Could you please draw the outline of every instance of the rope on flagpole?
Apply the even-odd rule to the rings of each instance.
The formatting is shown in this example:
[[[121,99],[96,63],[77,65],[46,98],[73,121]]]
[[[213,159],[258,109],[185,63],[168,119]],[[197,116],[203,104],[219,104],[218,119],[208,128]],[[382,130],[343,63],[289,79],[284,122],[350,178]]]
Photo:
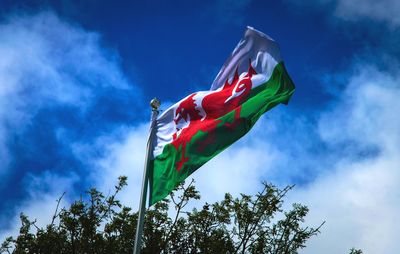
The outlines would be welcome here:
[[[144,221],[144,216],[146,208],[146,204],[148,184],[148,175],[149,177],[148,169],[148,165],[152,155],[153,147],[153,141],[157,117],[159,113],[158,109],[161,104],[157,98],[151,99],[150,105],[152,109],[150,129],[147,145],[145,161],[141,193],[138,219],[135,238],[134,247],[134,254],[140,254],[141,249],[142,237]]]

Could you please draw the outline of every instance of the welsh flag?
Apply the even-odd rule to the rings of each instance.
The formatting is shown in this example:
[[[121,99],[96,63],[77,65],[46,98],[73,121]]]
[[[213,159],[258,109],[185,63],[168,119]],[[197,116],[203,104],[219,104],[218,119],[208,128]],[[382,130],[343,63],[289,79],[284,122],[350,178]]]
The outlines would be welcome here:
[[[284,66],[277,43],[268,36],[248,26],[244,36],[225,63],[215,79],[210,90],[193,93],[172,106],[158,117],[156,125],[156,133],[154,140],[153,157],[149,163],[150,199],[150,205],[166,197],[176,186],[209,160],[221,152],[248,132],[260,117],[268,110],[280,103],[287,104],[295,88]]]

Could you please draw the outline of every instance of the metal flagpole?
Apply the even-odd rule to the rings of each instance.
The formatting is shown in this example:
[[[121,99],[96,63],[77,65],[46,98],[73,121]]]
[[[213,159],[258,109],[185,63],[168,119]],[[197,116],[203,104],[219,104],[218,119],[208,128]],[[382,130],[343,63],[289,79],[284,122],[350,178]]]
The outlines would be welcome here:
[[[141,196],[140,201],[139,212],[137,226],[134,245],[134,254],[140,254],[141,248],[141,241],[143,229],[144,221],[144,216],[146,208],[147,191],[148,185],[148,164],[151,156],[153,145],[154,129],[155,131],[156,120],[159,112],[158,109],[161,103],[157,98],[151,99],[150,105],[152,109],[150,129],[147,145],[143,177],[142,184]]]

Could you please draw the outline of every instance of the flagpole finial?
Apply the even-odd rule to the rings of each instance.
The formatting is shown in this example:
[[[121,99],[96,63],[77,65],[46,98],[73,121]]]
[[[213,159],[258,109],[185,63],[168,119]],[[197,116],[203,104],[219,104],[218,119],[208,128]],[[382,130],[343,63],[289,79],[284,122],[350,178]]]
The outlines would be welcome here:
[[[159,99],[155,98],[154,98],[150,101],[150,105],[153,110],[158,110],[159,106],[160,108],[161,103]]]

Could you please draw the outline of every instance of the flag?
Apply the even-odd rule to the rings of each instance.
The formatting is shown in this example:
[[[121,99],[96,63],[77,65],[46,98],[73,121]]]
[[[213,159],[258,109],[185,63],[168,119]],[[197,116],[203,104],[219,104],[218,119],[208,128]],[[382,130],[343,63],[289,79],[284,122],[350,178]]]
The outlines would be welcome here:
[[[248,26],[243,38],[236,47],[219,72],[209,90],[196,92],[183,99],[166,110],[157,118],[156,131],[153,141],[154,145],[152,153],[152,158],[149,163],[150,205],[164,198],[182,181],[204,164],[247,133],[261,116],[265,112],[280,103],[287,104],[294,91],[294,85],[287,72],[281,58],[279,48],[276,42],[268,36]]]

